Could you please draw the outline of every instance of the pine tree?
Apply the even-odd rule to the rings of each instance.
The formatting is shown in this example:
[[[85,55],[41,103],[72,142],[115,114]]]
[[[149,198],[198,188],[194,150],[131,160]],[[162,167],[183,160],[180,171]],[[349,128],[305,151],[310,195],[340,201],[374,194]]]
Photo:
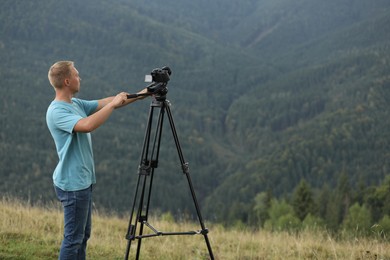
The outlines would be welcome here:
[[[316,210],[315,209],[315,204],[313,199],[313,195],[310,187],[308,183],[307,183],[303,178],[294,191],[292,204],[294,211],[297,217],[298,217],[302,222],[309,213],[314,214]]]

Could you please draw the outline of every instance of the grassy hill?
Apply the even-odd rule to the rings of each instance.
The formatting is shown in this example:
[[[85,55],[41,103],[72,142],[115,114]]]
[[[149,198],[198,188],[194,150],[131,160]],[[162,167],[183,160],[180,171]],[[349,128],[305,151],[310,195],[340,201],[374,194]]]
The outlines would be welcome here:
[[[387,242],[381,240],[358,238],[338,239],[334,238],[326,231],[309,229],[301,233],[259,231],[243,227],[233,227],[226,229],[217,225],[211,225],[209,236],[213,251],[216,259],[349,259],[386,259],[390,257],[390,249]],[[4,199],[0,201],[0,259],[53,259],[57,257],[61,241],[62,229],[62,217],[58,204],[53,204],[49,207],[32,207],[25,203]],[[93,217],[93,229],[87,252],[89,259],[123,259],[127,243],[125,237],[128,221],[126,217],[110,216],[95,211]],[[207,259],[208,254],[203,238],[199,236],[173,236],[144,239],[142,244],[141,255],[142,259]],[[169,215],[151,219],[150,223],[160,230],[167,231],[180,231],[197,230],[198,226],[193,223],[184,221],[173,222]],[[134,257],[136,243],[131,244],[130,257]]]
[[[378,185],[389,173],[389,123],[388,119],[389,103],[389,19],[389,1],[338,1],[316,2],[305,0],[293,3],[287,0],[271,1],[197,1],[166,1],[162,6],[160,1],[118,1],[96,0],[56,2],[43,0],[28,3],[6,0],[0,2],[0,57],[3,62],[0,66],[1,127],[0,132],[0,192],[32,201],[49,201],[53,199],[51,175],[57,161],[53,143],[45,124],[44,113],[54,94],[47,80],[47,70],[54,61],[61,59],[74,60],[82,78],[80,98],[93,99],[115,94],[120,91],[134,92],[143,87],[143,76],[154,68],[169,65],[174,70],[169,85],[169,97],[185,157],[189,162],[196,191],[207,219],[230,222],[237,221],[249,222],[258,194],[270,189],[275,197],[289,199],[296,185],[304,178],[310,183],[316,196],[328,185],[334,192],[342,176],[348,176],[348,202],[368,203],[354,194],[359,193],[358,186]],[[149,103],[145,101],[115,113],[108,123],[93,134],[98,183],[95,197],[97,207],[122,212],[130,209]],[[174,147],[168,129],[163,142],[152,207],[177,214],[193,211]]]

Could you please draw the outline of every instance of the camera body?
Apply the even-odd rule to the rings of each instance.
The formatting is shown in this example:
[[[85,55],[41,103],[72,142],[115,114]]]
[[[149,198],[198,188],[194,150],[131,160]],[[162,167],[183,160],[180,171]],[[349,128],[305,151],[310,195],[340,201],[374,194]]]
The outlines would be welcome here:
[[[152,70],[151,74],[153,82],[163,83],[167,83],[170,79],[170,76],[172,72],[170,68],[166,66],[162,68],[157,68],[153,70]]]

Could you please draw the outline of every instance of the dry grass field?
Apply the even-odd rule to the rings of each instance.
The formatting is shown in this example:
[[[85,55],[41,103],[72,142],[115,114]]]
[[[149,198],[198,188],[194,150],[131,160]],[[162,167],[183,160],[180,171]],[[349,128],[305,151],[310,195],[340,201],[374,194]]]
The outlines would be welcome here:
[[[293,234],[288,232],[272,232],[261,230],[255,230],[235,227],[227,229],[219,225],[205,223],[210,231],[209,236],[215,259],[341,259],[390,259],[390,244],[378,237],[362,238],[353,237],[346,239],[335,239],[325,230],[308,230]],[[49,207],[32,207],[18,201],[13,201],[3,198],[0,202],[0,259],[57,259],[58,250],[61,242],[63,220],[60,207],[57,203]],[[129,219],[94,212],[93,219],[93,232],[88,247],[88,259],[123,259],[126,251],[127,242],[125,236]],[[144,239],[142,242],[141,259],[208,259],[208,254],[203,235],[193,236],[163,236]],[[155,218],[149,221],[154,227],[161,231],[186,231],[199,229],[199,224],[177,222]],[[134,259],[137,244],[134,240],[130,253],[130,259]]]

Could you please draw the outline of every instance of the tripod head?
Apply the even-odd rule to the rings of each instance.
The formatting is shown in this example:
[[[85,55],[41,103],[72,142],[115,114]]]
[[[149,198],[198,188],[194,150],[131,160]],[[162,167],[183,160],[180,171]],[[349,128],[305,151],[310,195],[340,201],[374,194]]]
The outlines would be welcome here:
[[[164,101],[166,99],[166,95],[168,92],[168,90],[167,83],[157,83],[147,87],[149,93],[155,96],[156,100],[160,101]]]

